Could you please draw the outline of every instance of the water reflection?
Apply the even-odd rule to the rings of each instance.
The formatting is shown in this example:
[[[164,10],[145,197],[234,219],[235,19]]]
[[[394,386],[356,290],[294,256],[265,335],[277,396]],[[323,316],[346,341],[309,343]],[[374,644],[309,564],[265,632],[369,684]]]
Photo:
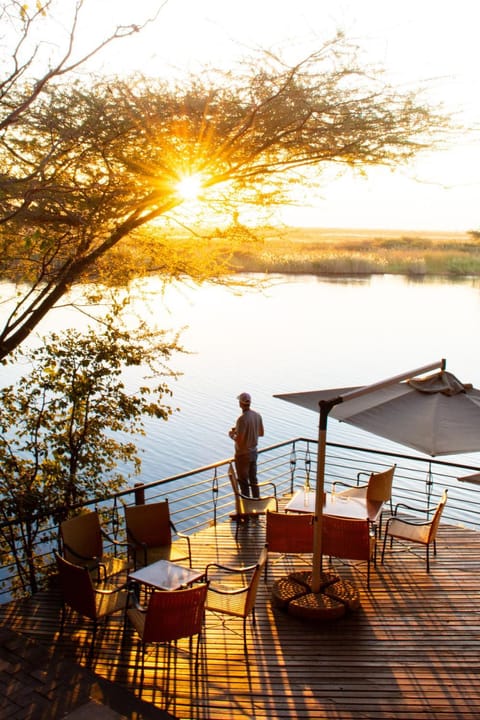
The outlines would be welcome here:
[[[265,445],[299,435],[316,436],[317,419],[312,412],[280,402],[272,394],[346,385],[367,384],[446,357],[448,368],[463,380],[480,386],[480,335],[476,330],[480,313],[479,279],[458,282],[379,275],[365,279],[326,279],[309,276],[275,276],[267,288],[239,294],[220,286],[194,287],[177,283],[164,289],[157,278],[145,282],[146,297],[133,303],[132,313],[139,312],[145,320],[162,328],[176,330],[182,329],[181,342],[191,353],[173,358],[172,367],[183,374],[172,385],[174,396],[172,404],[181,408],[167,423],[151,420],[147,424],[147,437],[138,439],[144,454],[142,479],[148,481],[193,468],[232,455],[232,446],[227,434],[238,411],[236,395],[245,389],[253,395],[253,404],[263,415],[266,430]],[[49,314],[39,331],[44,332],[69,324],[79,326],[79,315],[65,308]],[[329,427],[329,440],[353,442],[365,439],[358,431],[332,421]]]

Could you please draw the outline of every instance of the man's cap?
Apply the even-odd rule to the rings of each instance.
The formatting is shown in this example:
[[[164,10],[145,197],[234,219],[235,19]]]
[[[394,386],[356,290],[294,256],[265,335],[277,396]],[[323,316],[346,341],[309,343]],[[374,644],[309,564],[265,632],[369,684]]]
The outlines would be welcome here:
[[[237,398],[241,403],[250,404],[251,402],[251,398],[250,394],[246,392],[242,392]]]

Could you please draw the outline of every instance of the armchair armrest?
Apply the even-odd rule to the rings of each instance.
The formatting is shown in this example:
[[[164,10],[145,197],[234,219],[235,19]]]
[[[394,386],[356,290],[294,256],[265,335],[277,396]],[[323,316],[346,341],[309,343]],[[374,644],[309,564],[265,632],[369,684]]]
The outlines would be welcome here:
[[[101,560],[98,556],[85,556],[81,554],[65,542],[63,543],[64,548],[74,556],[80,560],[86,561],[90,561],[94,564],[100,564]]]
[[[133,558],[135,568],[137,567],[137,563],[136,554],[140,547],[143,552],[144,565],[147,565],[147,554],[148,548],[146,544],[135,537],[131,530],[127,528],[127,544],[130,556]]]
[[[186,534],[177,530],[173,522],[170,519],[170,526],[173,532],[178,539],[186,541],[188,548],[188,552],[191,558],[191,542],[190,537]]]
[[[395,504],[394,510],[393,514],[397,514],[398,509],[401,508],[415,512],[419,512],[418,508],[409,505],[401,502]]]
[[[372,473],[368,471],[359,471],[357,474],[357,486],[359,483],[360,479],[362,475],[364,475],[369,479]]]
[[[390,525],[393,521],[406,525],[414,527],[428,526],[432,524],[430,520],[421,520],[410,516],[398,517],[393,515],[387,519],[385,531],[386,535],[388,533],[388,529]]]
[[[228,588],[224,586],[217,584],[215,585],[209,584],[209,591],[223,595],[233,596],[234,595],[238,595],[247,592],[249,589],[249,585],[246,585],[239,588]]]
[[[269,486],[273,488],[272,494],[268,495],[262,495],[257,498],[250,496],[243,495],[239,490],[236,494],[243,499],[248,500],[259,501],[263,501],[271,499],[277,500],[276,490],[276,486],[272,483],[268,482],[258,484],[259,489]]]
[[[259,502],[264,502],[267,500],[274,500],[278,505],[276,495],[266,495],[259,497],[254,497],[245,495],[241,493],[238,493],[238,496],[243,499],[246,500],[254,502],[256,501]]]
[[[339,480],[335,481],[332,482],[332,492],[335,492],[335,489],[336,485],[340,485],[347,488],[360,488],[367,487],[366,483],[363,485],[359,485],[358,480],[358,476],[357,478],[357,483],[352,485],[351,483],[348,483],[344,481]]]
[[[214,568],[225,573],[241,575],[245,573],[252,572],[257,567],[257,563],[249,566],[228,566],[213,562],[208,564],[205,568],[205,582],[209,585],[209,589],[220,594],[229,595],[234,595],[246,592],[250,586],[248,583],[240,588],[234,588],[226,587],[216,583],[214,579],[212,586],[212,580],[209,576],[209,570]]]
[[[121,548],[125,548],[126,550],[129,546],[129,543],[125,541],[120,541],[116,539],[108,533],[102,528],[101,529],[101,533],[103,537],[111,543],[114,547],[114,549]]]
[[[436,511],[436,506],[429,509],[420,509],[401,502],[398,502],[395,506],[393,513],[395,517],[399,508],[405,509],[415,513],[418,515],[420,513],[424,513],[428,514]],[[411,522],[415,520],[415,518],[411,518]],[[422,522],[421,518],[418,518],[419,522]]]
[[[145,606],[140,603],[138,595],[138,584],[130,580],[127,585],[128,595],[128,599],[126,608],[133,608],[137,610],[142,613],[146,613],[147,609]]]
[[[142,549],[146,550],[147,546],[143,541],[138,540],[128,527],[127,529],[127,545],[129,549],[133,550],[137,547],[142,547]]]
[[[276,491],[276,487],[274,483],[269,481],[264,481],[266,482],[259,483],[258,486],[260,488],[271,486],[272,489],[273,487],[273,491],[272,492],[274,497],[278,496],[277,495]]]
[[[407,525],[418,526],[427,526],[431,525],[431,521],[429,520],[423,521],[418,519],[412,518],[397,518],[397,520],[399,520],[405,524]]]
[[[122,583],[124,584],[108,587],[110,588],[104,588],[95,587],[95,593],[101,595],[111,595],[122,591],[129,590],[129,583]]]
[[[173,532],[178,538],[185,539],[188,543],[190,546],[190,537],[186,534],[182,532],[177,530],[175,525],[174,525],[173,521],[170,520],[170,525],[171,529]]]
[[[229,566],[220,564],[220,563],[213,562],[206,565],[205,571],[205,578],[208,579],[208,572],[209,568],[216,568],[227,572],[240,574],[246,572],[253,571],[257,567],[257,563],[247,566]]]

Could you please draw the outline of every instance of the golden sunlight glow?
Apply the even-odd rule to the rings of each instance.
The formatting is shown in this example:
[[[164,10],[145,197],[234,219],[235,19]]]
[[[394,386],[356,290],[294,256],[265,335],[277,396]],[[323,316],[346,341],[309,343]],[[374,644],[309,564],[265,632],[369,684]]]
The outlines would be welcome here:
[[[191,175],[187,175],[180,179],[177,185],[177,190],[181,197],[186,201],[197,200],[201,192],[202,192],[204,179],[200,173],[196,173]]]

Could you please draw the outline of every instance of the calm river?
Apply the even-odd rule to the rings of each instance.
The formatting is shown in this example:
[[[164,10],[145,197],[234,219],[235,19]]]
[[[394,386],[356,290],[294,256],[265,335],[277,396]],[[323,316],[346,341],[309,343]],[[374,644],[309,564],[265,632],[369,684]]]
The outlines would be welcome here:
[[[182,331],[181,342],[190,354],[176,356],[170,366],[183,374],[171,386],[174,394],[172,405],[181,409],[168,422],[150,421],[147,426],[147,436],[137,441],[143,452],[142,480],[147,482],[230,457],[233,445],[226,434],[239,412],[236,396],[243,390],[253,395],[252,406],[262,413],[266,431],[263,446],[302,435],[316,438],[318,418],[312,413],[274,398],[275,393],[371,383],[446,357],[448,367],[460,380],[480,386],[480,279],[455,282],[409,280],[395,276],[380,276],[362,280],[330,280],[307,276],[275,276],[265,291],[246,291],[241,296],[221,287],[209,286],[194,288],[176,285],[138,309],[160,327]],[[386,443],[332,420],[329,424],[329,440],[359,443],[367,438],[373,447],[386,447]],[[78,325],[78,315],[61,310],[51,313],[40,330],[56,329],[69,323]]]

